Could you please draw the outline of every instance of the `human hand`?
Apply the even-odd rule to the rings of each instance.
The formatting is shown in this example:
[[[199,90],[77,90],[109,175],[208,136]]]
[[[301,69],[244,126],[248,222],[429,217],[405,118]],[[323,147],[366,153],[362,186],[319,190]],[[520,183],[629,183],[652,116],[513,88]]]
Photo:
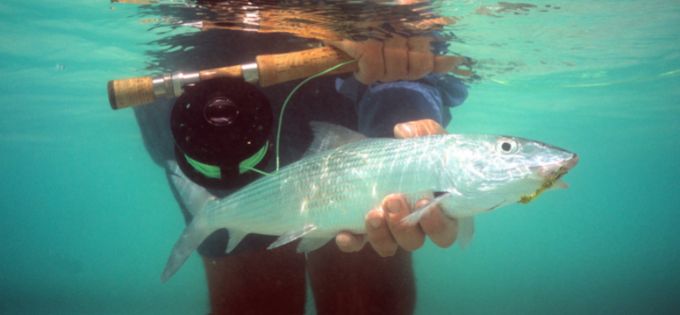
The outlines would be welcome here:
[[[361,41],[354,41],[347,39],[330,41],[326,43],[343,51],[358,62],[358,70],[355,74],[356,79],[364,84],[371,84],[378,81],[389,82],[400,80],[417,80],[431,73],[443,73],[452,71],[459,65],[466,64],[465,58],[454,56],[434,55],[431,46],[433,38],[429,36],[421,36],[405,37],[393,33],[393,36],[383,41],[372,39]]]
[[[348,232],[341,232],[336,235],[336,243],[342,252],[355,252],[361,250],[368,241],[379,255],[386,257],[394,255],[399,247],[410,252],[422,247],[426,234],[436,244],[441,247],[447,247],[453,244],[456,239],[458,228],[457,221],[444,215],[439,206],[433,211],[423,217],[418,225],[412,226],[401,222],[401,220],[413,211],[405,197],[399,194],[392,194],[384,198],[380,207],[373,209],[366,214],[365,223],[366,234],[359,235]],[[394,129],[395,137],[400,138],[406,138],[436,134],[442,134],[447,133],[439,124],[432,120],[427,119],[397,124]],[[427,204],[428,200],[423,199],[416,202],[415,207],[419,208]]]

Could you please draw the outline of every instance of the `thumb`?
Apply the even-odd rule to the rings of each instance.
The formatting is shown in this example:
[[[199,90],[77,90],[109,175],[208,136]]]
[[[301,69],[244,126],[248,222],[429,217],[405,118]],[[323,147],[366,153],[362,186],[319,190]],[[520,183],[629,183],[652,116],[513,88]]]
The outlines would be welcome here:
[[[395,125],[394,130],[395,137],[403,139],[408,138],[430,135],[441,134],[447,134],[446,130],[438,123],[431,119],[425,119],[419,120],[406,122]]]

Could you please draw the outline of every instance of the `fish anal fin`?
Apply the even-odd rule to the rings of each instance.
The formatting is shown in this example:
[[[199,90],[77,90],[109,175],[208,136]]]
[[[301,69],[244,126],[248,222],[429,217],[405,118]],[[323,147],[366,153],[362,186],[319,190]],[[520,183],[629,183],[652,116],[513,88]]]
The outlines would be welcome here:
[[[269,245],[267,249],[273,249],[285,245],[305,236],[310,233],[317,229],[317,226],[313,224],[308,224],[297,230],[290,231],[282,235],[275,241]]]

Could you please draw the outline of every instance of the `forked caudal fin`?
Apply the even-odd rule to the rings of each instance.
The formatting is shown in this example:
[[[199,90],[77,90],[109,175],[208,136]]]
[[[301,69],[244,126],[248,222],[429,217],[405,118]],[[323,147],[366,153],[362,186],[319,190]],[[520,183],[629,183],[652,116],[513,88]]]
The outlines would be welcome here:
[[[213,231],[205,224],[201,218],[195,218],[186,228],[174,246],[166,264],[166,266],[161,276],[161,281],[165,282],[176,273],[179,268],[183,265],[193,252]]]
[[[193,218],[191,222],[185,229],[180,237],[174,246],[161,277],[162,282],[167,281],[180,268],[193,252],[214,230],[205,220],[201,214],[207,202],[216,198],[204,188],[192,182],[184,175],[175,162],[169,161],[167,165],[168,176],[176,193],[186,209],[192,214]]]
[[[203,187],[194,183],[185,176],[179,166],[175,161],[167,161],[167,175],[178,198],[191,215],[194,216],[203,208],[208,201],[216,199],[212,194]]]

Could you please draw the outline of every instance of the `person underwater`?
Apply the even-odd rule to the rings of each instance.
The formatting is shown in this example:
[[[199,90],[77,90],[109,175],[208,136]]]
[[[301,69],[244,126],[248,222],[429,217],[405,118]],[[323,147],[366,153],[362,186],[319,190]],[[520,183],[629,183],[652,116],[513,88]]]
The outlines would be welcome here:
[[[283,104],[294,83],[253,90],[234,81],[215,80],[190,86],[173,106],[154,106],[134,107],[146,147],[154,161],[166,169],[166,177],[189,227],[197,225],[207,219],[197,211],[268,179],[251,169],[270,171],[279,170],[271,152],[280,135],[282,172],[308,159],[310,149],[320,151],[321,134],[335,137],[336,141],[327,141],[326,148],[339,148],[375,138],[413,139],[426,136],[446,134],[445,128],[451,121],[450,109],[463,103],[467,96],[467,86],[451,73],[461,59],[434,52],[432,47],[436,40],[432,35],[393,35],[384,39],[334,38],[323,43],[341,50],[356,61],[357,71],[351,75],[330,75],[309,82],[301,88],[286,111],[283,126],[267,124],[283,109],[269,104]],[[407,191],[380,191],[378,200],[366,209],[346,209],[360,214],[358,227],[322,235],[323,240],[300,242],[311,249],[306,255],[299,254],[295,240],[322,230],[319,224],[292,231],[278,241],[279,233],[252,234],[234,227],[200,230],[203,235],[189,249],[173,253],[170,260],[184,261],[197,245],[202,258],[209,290],[211,314],[304,314],[307,278],[318,314],[413,314],[416,294],[411,252],[421,247],[427,238],[440,247],[450,247],[460,235],[471,235],[471,227],[442,210],[442,205],[452,198],[453,190],[441,193],[437,190],[424,197]],[[272,42],[285,43],[292,50],[304,47],[277,34],[261,34],[228,30],[212,30],[177,39],[196,49],[168,54],[162,62],[188,68],[203,68],[217,65],[242,63],[242,57],[272,51]],[[241,212],[245,216],[263,211],[274,215],[285,207],[284,199],[268,199],[256,194]],[[358,197],[374,187],[339,185],[343,190],[334,194],[337,200]],[[197,158],[207,151],[211,158],[227,160],[232,167],[215,168]],[[576,162],[543,172],[554,182]],[[514,139],[496,139],[489,149],[501,153],[505,143],[525,143]],[[235,142],[250,146],[236,159],[229,155],[236,151]],[[397,145],[390,144],[377,151],[365,151],[370,157],[392,149]],[[230,130],[229,136],[211,137],[209,130]],[[171,263],[163,276],[166,280],[179,267]],[[437,151],[426,150],[418,156],[433,160]],[[206,104],[197,116],[188,116],[198,104]],[[217,150],[206,139],[212,139],[229,149]],[[425,150],[426,146],[421,144],[399,153],[407,156],[409,150]],[[324,122],[335,127],[315,128],[313,122]],[[308,182],[300,188],[313,192],[316,188]],[[259,104],[242,111],[239,103]],[[197,117],[199,127],[189,128],[192,118]],[[199,5],[211,6],[216,1],[198,1]],[[432,177],[430,173],[415,174],[413,178]],[[264,216],[274,226],[279,218]],[[414,220],[414,211],[427,209]],[[214,220],[225,213],[214,211]]]

